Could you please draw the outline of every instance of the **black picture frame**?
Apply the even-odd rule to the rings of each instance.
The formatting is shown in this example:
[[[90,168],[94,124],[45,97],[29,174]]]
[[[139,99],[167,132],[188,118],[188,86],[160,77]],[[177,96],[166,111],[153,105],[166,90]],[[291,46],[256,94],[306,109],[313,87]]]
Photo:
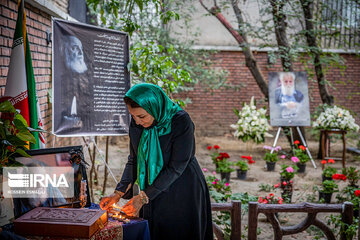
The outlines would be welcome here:
[[[32,157],[30,158],[23,157],[17,154],[14,159],[25,166],[31,166],[31,164],[37,164],[41,163],[42,166],[55,167],[57,166],[62,167],[67,167],[72,166],[74,169],[74,174],[79,180],[79,174],[81,174],[81,180],[86,180],[86,195],[87,193],[86,203],[84,207],[89,207],[91,204],[90,194],[88,180],[86,170],[86,166],[88,165],[85,160],[83,154],[83,149],[81,145],[77,146],[71,146],[55,148],[50,148],[33,150],[29,150],[25,151]],[[23,198],[13,198],[14,208],[14,214],[15,218],[19,217],[32,209],[36,207],[40,207],[45,206],[42,204],[34,204],[34,200],[31,205],[29,199]],[[73,197],[72,199],[68,198],[63,198],[67,202],[58,205],[54,204],[50,207],[75,207],[73,208],[81,207],[79,196],[81,183],[76,184],[76,181],[74,181],[74,189],[78,194]]]

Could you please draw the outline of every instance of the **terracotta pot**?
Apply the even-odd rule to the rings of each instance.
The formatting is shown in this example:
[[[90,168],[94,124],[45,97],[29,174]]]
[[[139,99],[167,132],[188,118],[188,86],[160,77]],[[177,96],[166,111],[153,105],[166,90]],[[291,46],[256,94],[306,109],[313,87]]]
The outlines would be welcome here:
[[[243,171],[239,169],[237,169],[237,178],[241,180],[245,180],[247,176],[247,170]]]
[[[266,162],[267,171],[274,171],[275,169],[276,162]]]

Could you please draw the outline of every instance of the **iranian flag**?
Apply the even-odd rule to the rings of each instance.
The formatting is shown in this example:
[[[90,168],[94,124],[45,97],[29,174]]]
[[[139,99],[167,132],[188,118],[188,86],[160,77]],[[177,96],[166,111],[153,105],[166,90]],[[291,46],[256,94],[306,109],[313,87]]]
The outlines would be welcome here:
[[[24,1],[20,0],[18,3],[18,16],[15,30],[8,74],[5,91],[5,95],[8,99],[27,121],[29,126],[34,129],[42,129],[42,123],[39,104],[36,92],[36,88],[29,45],[26,29],[26,17],[24,7]],[[30,148],[32,149],[45,148],[45,139],[42,132],[32,132],[36,140],[37,144],[31,144]]]

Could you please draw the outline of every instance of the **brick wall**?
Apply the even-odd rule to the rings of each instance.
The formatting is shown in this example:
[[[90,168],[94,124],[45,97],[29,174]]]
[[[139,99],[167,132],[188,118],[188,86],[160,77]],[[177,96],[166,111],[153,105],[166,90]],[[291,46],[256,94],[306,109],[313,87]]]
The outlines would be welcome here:
[[[240,84],[243,86],[238,89],[222,89],[216,90],[212,93],[205,90],[199,85],[195,86],[195,91],[186,93],[187,97],[191,98],[193,103],[189,105],[186,109],[190,114],[196,125],[197,134],[206,135],[221,135],[232,132],[229,125],[236,121],[236,116],[233,112],[233,108],[240,108],[242,103],[250,101],[251,96],[255,96],[258,101],[262,99],[262,95],[259,89],[246,66],[244,56],[241,52],[231,51],[222,51],[215,54],[215,66],[229,71],[228,82],[236,85]],[[33,64],[41,111],[45,126],[45,130],[51,131],[51,117],[52,111],[48,93],[51,88],[51,42],[48,46],[45,39],[47,29],[51,30],[51,16],[25,3],[27,19],[27,27],[30,43],[30,47],[32,52]],[[342,105],[360,114],[360,94],[360,59],[354,55],[347,54],[342,56],[346,59],[347,68],[342,75],[339,69],[330,69],[327,75],[327,79],[335,85],[336,90],[331,89],[331,93],[334,94],[336,104]],[[0,24],[1,30],[0,45],[1,49],[0,56],[0,96],[3,96],[5,87],[17,12],[17,5],[15,0],[0,0]],[[280,62],[268,66],[266,53],[261,52],[254,54],[265,76],[268,72],[281,71],[281,67]],[[311,111],[321,102],[316,82],[309,80],[309,84],[311,101]],[[71,145],[82,143],[80,138],[57,138],[54,146]],[[47,135],[48,147],[53,146],[54,140],[51,135]],[[304,67],[298,62],[294,67],[296,71],[303,71]],[[360,123],[358,115],[356,123]],[[346,85],[340,81],[347,81]]]
[[[223,88],[210,92],[204,89],[199,85],[195,86],[195,91],[179,94],[188,97],[193,101],[186,108],[196,125],[197,134],[206,136],[211,135],[218,135],[231,134],[233,131],[229,126],[237,121],[237,117],[233,112],[234,108],[241,109],[243,101],[249,103],[252,96],[257,100],[258,106],[264,106],[264,100],[261,92],[247,67],[245,65],[245,59],[242,52],[230,51],[222,51],[215,54],[215,67],[220,67],[229,72],[228,79],[228,83],[236,85],[243,85],[238,89],[227,89]],[[335,89],[330,88],[330,93],[334,95],[335,103],[351,110],[357,114],[356,121],[360,125],[360,107],[359,103],[360,99],[360,58],[355,55],[347,54],[341,55],[345,60],[347,67],[342,74],[338,68],[330,68],[326,76],[328,81],[332,83]],[[280,61],[272,65],[267,64],[267,53],[259,52],[254,55],[266,79],[269,72],[277,72],[282,70]],[[309,92],[311,112],[322,102],[320,96],[316,80],[308,79],[309,85]],[[294,71],[305,71],[304,66],[298,62],[294,64]]]
[[[25,2],[25,11],[27,19],[26,25],[29,40],[36,85],[44,127],[45,131],[51,131],[51,123],[52,112],[51,105],[49,101],[49,92],[52,88],[51,81],[51,43],[47,45],[46,38],[46,31],[47,29],[51,31],[51,16],[30,5]],[[1,50],[0,55],[0,96],[4,95],[11,50],[17,15],[17,1],[11,0],[0,0],[0,25],[1,29],[0,46]],[[55,146],[61,146],[82,143],[77,139],[61,139],[57,138]],[[54,137],[49,134],[46,134],[47,142],[48,147],[53,146]]]

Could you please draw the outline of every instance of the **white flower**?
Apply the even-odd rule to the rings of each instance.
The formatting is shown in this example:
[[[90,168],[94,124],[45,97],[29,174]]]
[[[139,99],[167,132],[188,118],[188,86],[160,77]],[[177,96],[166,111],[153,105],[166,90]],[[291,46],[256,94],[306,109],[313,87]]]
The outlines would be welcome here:
[[[266,109],[262,108],[257,110],[253,96],[249,105],[246,104],[246,102],[240,112],[237,114],[239,118],[236,124],[229,125],[232,129],[236,129],[234,133],[234,136],[239,138],[243,140],[251,139],[258,143],[263,142],[265,137],[270,134],[267,133],[270,127],[267,120],[266,115]]]
[[[356,133],[359,129],[359,125],[355,124],[355,120],[348,110],[343,109],[336,106],[335,106],[327,108],[324,112],[323,111],[313,124],[313,127],[325,129],[331,128],[335,128],[343,130],[348,130],[356,131]]]

